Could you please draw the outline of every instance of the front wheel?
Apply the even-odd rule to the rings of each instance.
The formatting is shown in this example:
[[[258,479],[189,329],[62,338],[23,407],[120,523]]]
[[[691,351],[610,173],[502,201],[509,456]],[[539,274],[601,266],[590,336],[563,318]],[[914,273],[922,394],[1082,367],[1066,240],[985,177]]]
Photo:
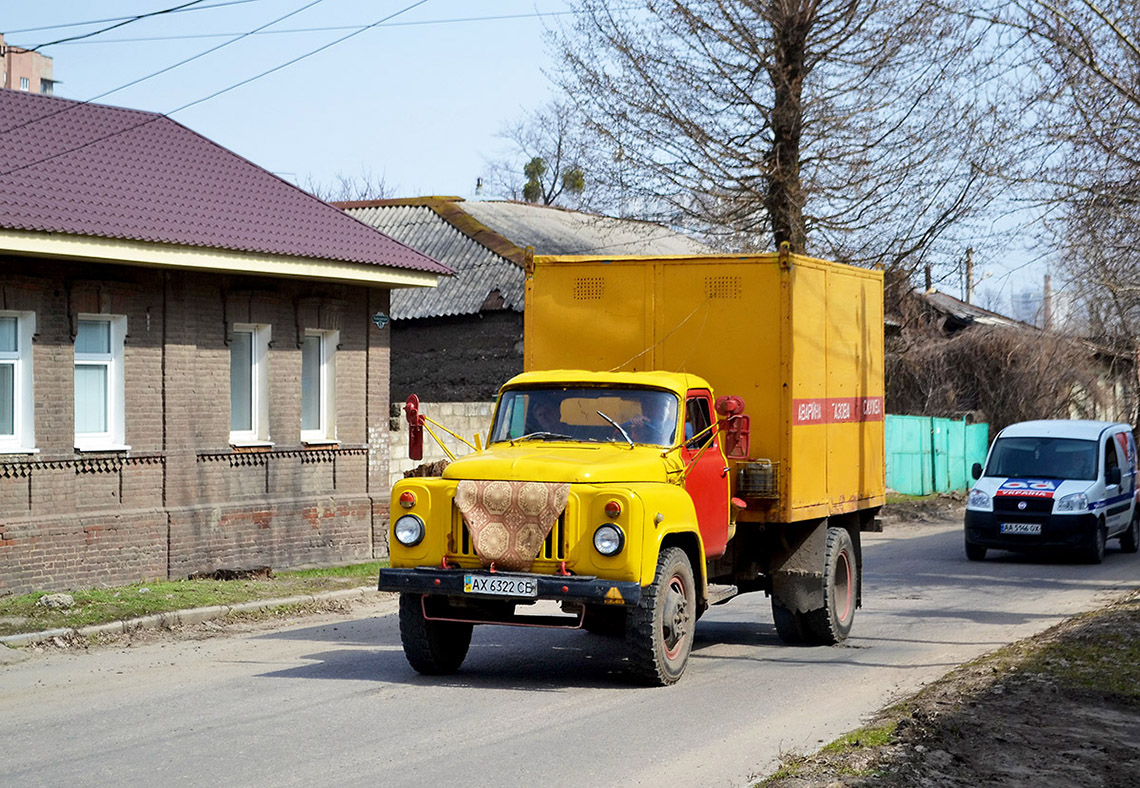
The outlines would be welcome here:
[[[971,561],[981,561],[985,559],[987,552],[987,548],[983,546],[967,542],[965,544],[965,551],[967,559]]]
[[[1094,527],[1094,532],[1091,537],[1091,542],[1085,551],[1084,558],[1086,563],[1095,564],[1100,564],[1104,560],[1107,537],[1107,531],[1106,526],[1103,520],[1099,520]]]
[[[685,552],[678,547],[664,549],[659,557],[653,583],[644,589],[639,604],[629,611],[626,633],[632,669],[637,678],[651,685],[662,686],[673,684],[683,675],[692,645],[695,624],[696,596],[693,570]]]
[[[402,593],[400,597],[399,620],[401,639],[406,658],[413,669],[424,675],[444,675],[456,672],[462,664],[469,648],[473,627],[471,623],[429,620],[424,615],[424,597],[418,594]]]
[[[1140,547],[1140,504],[1138,504],[1135,511],[1128,528],[1120,537],[1120,547],[1123,553],[1136,553]]]

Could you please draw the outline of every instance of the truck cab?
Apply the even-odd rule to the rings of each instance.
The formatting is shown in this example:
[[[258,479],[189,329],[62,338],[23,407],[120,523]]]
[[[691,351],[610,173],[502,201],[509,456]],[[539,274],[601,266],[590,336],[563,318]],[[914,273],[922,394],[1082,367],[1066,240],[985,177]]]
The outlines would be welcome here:
[[[708,605],[705,560],[724,554],[729,537],[731,512],[729,472],[718,434],[712,389],[695,375],[654,372],[614,373],[556,370],[516,375],[500,392],[486,448],[450,463],[439,478],[410,478],[394,485],[389,569],[381,570],[380,589],[401,592],[401,636],[414,668],[426,673],[451,672],[462,664],[473,624],[541,624],[629,631],[633,669],[651,683],[673,683],[685,668],[696,616]],[[554,600],[568,617],[538,619],[517,613],[541,600]]]
[[[1050,550],[1068,552],[1094,564],[1103,561],[1107,539],[1119,538],[1122,551],[1135,553],[1140,545],[1140,513],[1137,509],[1137,459],[1135,438],[1128,424],[1095,421],[1040,420],[1009,425],[997,435],[984,464],[974,464],[973,473],[976,482],[969,494],[965,519],[965,550],[969,560],[983,560],[989,548],[1025,552]]]

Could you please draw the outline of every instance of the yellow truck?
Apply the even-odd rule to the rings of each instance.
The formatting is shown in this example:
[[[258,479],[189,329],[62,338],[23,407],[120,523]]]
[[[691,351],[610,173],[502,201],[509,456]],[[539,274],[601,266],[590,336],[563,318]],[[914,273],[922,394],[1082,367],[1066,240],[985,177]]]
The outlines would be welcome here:
[[[536,257],[528,262],[524,344],[525,370],[500,389],[486,446],[449,464],[440,477],[403,479],[393,487],[389,568],[380,571],[379,589],[400,592],[400,632],[405,653],[414,670],[430,675],[458,671],[467,653],[473,625],[486,623],[576,627],[624,637],[632,676],[659,686],[677,681],[685,671],[697,619],[707,608],[747,591],[769,594],[776,628],[784,642],[833,645],[847,637],[861,599],[861,531],[874,529],[884,495],[883,273],[782,252],[766,255],[678,257]],[[411,401],[407,409],[414,432],[424,419]]]

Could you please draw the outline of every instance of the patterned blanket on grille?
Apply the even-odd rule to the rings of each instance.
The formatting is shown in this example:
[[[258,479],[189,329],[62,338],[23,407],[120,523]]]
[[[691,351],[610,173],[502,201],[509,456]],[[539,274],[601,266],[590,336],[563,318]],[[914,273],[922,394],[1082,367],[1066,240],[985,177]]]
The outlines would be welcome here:
[[[496,568],[508,571],[529,571],[539,551],[566,504],[570,488],[570,484],[515,481],[479,481],[463,480],[458,483],[455,501],[468,526],[476,552],[485,568],[494,563]]]

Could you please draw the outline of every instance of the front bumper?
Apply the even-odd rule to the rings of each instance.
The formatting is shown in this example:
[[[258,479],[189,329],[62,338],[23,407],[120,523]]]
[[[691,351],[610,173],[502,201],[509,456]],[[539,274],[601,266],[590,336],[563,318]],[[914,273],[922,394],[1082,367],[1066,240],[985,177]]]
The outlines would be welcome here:
[[[472,599],[524,602],[530,602],[536,599],[574,602],[586,604],[635,605],[640,601],[642,588],[637,582],[612,581],[594,577],[499,572],[494,574],[481,570],[447,569],[425,567],[380,569],[379,573],[378,590]],[[467,574],[482,577],[525,577],[537,581],[537,597],[508,597],[467,593],[463,590]]]
[[[1025,552],[1037,550],[1070,549],[1079,549],[1092,545],[1098,518],[1093,513],[1066,515],[1044,513],[1029,515],[975,511],[967,510],[965,514],[965,539],[967,543],[987,548]],[[1004,522],[1032,522],[1041,524],[1040,535],[1012,534],[1000,534],[1000,524]]]

